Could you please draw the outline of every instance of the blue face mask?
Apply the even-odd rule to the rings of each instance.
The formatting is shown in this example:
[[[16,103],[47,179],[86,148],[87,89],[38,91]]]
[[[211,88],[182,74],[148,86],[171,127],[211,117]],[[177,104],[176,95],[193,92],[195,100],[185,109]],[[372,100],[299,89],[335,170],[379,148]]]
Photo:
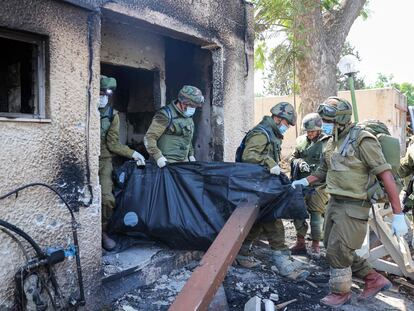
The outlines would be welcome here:
[[[186,112],[185,110],[184,114],[186,117],[190,117],[193,116],[196,110],[196,108],[188,106],[186,109]]]
[[[282,124],[278,127],[279,129],[279,130],[282,135],[287,131],[289,127],[283,124]]]
[[[332,135],[333,133],[334,128],[334,124],[332,123],[323,123],[322,126],[322,131],[328,135]]]

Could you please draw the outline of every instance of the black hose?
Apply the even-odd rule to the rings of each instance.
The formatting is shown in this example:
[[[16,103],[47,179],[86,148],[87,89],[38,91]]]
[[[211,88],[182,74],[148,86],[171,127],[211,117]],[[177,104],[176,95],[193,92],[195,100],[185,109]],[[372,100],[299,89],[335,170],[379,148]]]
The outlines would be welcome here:
[[[60,198],[67,208],[71,216],[71,225],[74,245],[76,250],[75,259],[76,257],[77,274],[79,290],[79,297],[76,301],[76,305],[85,305],[85,300],[83,280],[80,257],[80,252],[77,233],[77,229],[78,225],[75,218],[73,210],[66,201],[63,197],[57,190],[50,186],[46,184],[37,182],[39,183],[31,183],[20,187],[0,197],[0,201],[14,194],[18,195],[18,192],[27,188],[31,187],[40,186],[45,187],[53,192]],[[15,226],[4,221],[0,220],[0,226],[2,221],[8,225],[6,226],[11,226],[10,228],[6,227],[20,235],[29,242],[36,252],[39,258],[42,259],[46,257],[46,255],[32,238],[24,232]],[[54,286],[56,294],[60,297],[58,286],[56,279],[49,264],[47,267],[49,274],[51,278],[52,285]],[[10,229],[13,228],[14,230]]]

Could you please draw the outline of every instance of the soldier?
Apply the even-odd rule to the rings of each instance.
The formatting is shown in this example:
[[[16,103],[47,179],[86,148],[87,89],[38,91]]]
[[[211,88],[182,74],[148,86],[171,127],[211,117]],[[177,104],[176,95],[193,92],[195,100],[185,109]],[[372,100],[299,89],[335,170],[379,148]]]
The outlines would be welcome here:
[[[185,85],[180,91],[177,99],[168,105],[162,108],[156,113],[148,130],[144,138],[144,143],[147,150],[151,157],[154,158],[158,166],[162,168],[168,163],[188,161],[196,161],[192,144],[192,140],[194,131],[194,123],[192,118],[197,107],[201,107],[204,102],[204,98],[200,90],[193,86]]]
[[[101,186],[102,202],[102,244],[105,249],[109,251],[115,248],[116,244],[114,240],[109,237],[106,232],[109,219],[111,218],[113,210],[115,207],[115,199],[112,192],[113,188],[112,175],[113,168],[112,161],[113,156],[116,155],[135,160],[138,166],[145,165],[145,158],[138,152],[133,150],[119,142],[119,115],[108,103],[108,99],[116,88],[116,80],[111,77],[107,77],[102,75],[100,79],[100,95],[99,108],[101,128],[101,150],[99,160],[99,177]]]
[[[354,140],[349,140],[356,123],[351,123],[352,107],[346,100],[335,97],[330,97],[318,107],[318,112],[321,116],[333,135],[328,141],[319,167],[313,174],[307,177],[293,182],[292,187],[303,186],[326,180],[326,192],[330,194],[330,198],[325,216],[324,244],[327,251],[326,257],[330,267],[330,279],[329,283],[331,292],[321,300],[322,304],[332,307],[338,307],[349,301],[351,297],[352,274],[364,279],[365,285],[359,299],[367,299],[372,297],[382,290],[390,288],[392,284],[384,277],[375,271],[366,260],[356,255],[355,250],[361,247],[367,231],[367,223],[371,199],[369,193],[372,188],[376,186],[377,178],[381,179],[388,196],[393,212],[392,227],[394,233],[398,238],[407,232],[407,227],[401,208],[397,188],[391,170],[391,165],[386,161],[379,143],[375,136],[364,130],[360,130]]]
[[[398,175],[402,178],[408,177],[414,173],[414,152],[413,135],[409,138],[410,142],[405,155],[400,161],[400,166],[398,170]],[[407,182],[404,199],[403,202],[405,210],[409,210],[413,208],[414,204],[414,180],[412,175],[411,177]],[[414,244],[414,240],[413,238],[412,244]]]
[[[316,113],[310,113],[303,118],[302,127],[307,133],[298,137],[295,150],[290,159],[292,171],[292,179],[297,180],[311,175],[317,168],[320,162],[320,158],[324,147],[330,136],[322,132],[322,118]],[[323,215],[330,196],[325,191],[325,187],[321,184],[306,190],[305,202],[310,215],[310,222],[312,243],[310,253],[316,256],[320,254],[320,248],[319,244],[322,237]],[[307,220],[294,220],[294,225],[297,232],[297,240],[295,245],[290,249],[292,254],[307,254],[305,238],[308,228]]]
[[[271,174],[279,175],[281,171],[279,164],[283,134],[288,130],[289,126],[294,126],[296,123],[296,113],[292,105],[286,102],[281,102],[274,106],[270,111],[273,116],[265,116],[261,122],[247,134],[245,141],[245,147],[242,156],[242,162],[261,164],[267,167]],[[257,264],[252,256],[250,256],[249,246],[263,233],[268,239],[272,251],[272,260],[277,267],[281,275],[297,280],[304,279],[309,275],[309,271],[301,270],[296,263],[291,259],[289,250],[285,244],[285,237],[283,221],[279,219],[269,223],[259,223],[254,225],[246,239],[241,249],[240,254],[237,259],[241,265],[253,267]]]

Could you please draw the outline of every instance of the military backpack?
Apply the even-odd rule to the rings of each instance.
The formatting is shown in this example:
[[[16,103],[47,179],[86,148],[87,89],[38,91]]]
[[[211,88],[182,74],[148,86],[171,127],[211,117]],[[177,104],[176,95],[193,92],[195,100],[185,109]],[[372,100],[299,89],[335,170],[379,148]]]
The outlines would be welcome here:
[[[235,162],[242,162],[242,158],[246,145],[246,141],[249,134],[253,131],[259,131],[266,135],[267,140],[267,144],[266,146],[271,143],[270,134],[263,126],[259,125],[252,130],[247,133],[246,134],[243,139],[236,151],[235,158]]]
[[[392,137],[386,125],[382,122],[378,120],[366,120],[358,123],[352,128],[338,151],[344,156],[346,155],[347,147],[351,143],[355,149],[358,138],[361,131],[364,130],[375,136],[380,144],[386,162],[390,164],[392,168],[392,172],[397,182],[399,181],[396,176],[400,163],[400,144],[398,138]],[[368,191],[368,197],[377,202],[382,202],[387,201],[386,195],[383,190],[383,186],[381,182],[377,180],[377,181]]]

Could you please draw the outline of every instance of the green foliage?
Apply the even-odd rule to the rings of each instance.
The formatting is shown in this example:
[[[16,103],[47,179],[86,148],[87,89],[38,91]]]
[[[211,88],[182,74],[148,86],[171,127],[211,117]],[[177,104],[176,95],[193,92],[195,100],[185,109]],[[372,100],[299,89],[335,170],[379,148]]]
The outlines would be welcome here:
[[[377,79],[374,85],[370,86],[370,88],[378,88],[393,87],[397,89],[403,94],[407,97],[407,104],[411,106],[414,106],[414,85],[413,83],[405,82],[401,83],[401,84],[393,82],[393,80],[394,76],[392,74],[386,75],[387,74],[378,73],[377,75]]]
[[[259,42],[256,46],[254,52],[254,65],[256,70],[264,70],[266,59],[265,52],[266,54],[266,46],[264,42]]]

